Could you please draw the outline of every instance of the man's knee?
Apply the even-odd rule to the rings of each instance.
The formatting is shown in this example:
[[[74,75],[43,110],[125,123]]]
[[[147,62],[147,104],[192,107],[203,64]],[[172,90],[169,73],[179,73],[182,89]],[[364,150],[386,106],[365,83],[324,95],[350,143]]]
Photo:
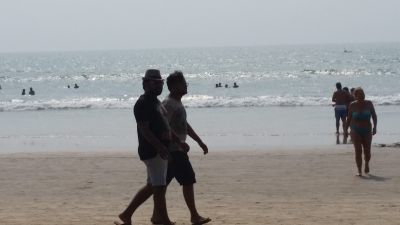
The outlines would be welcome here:
[[[165,194],[166,190],[166,186],[154,186],[152,187],[153,193],[154,195],[161,194]]]
[[[356,147],[355,150],[355,156],[357,157],[361,157],[362,155],[362,150],[361,145],[360,147]]]

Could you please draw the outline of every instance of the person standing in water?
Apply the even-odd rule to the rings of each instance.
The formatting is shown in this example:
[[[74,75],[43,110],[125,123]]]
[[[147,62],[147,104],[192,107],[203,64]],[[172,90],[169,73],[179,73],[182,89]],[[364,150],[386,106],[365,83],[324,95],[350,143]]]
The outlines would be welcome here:
[[[342,121],[343,133],[348,133],[345,130],[347,111],[347,106],[351,100],[351,98],[350,94],[342,89],[342,86],[340,82],[337,82],[336,85],[337,90],[333,93],[332,100],[335,104],[333,105],[334,107],[336,123],[336,134],[339,134],[340,119]]]
[[[32,87],[30,87],[29,94],[30,95],[35,95],[35,92]]]

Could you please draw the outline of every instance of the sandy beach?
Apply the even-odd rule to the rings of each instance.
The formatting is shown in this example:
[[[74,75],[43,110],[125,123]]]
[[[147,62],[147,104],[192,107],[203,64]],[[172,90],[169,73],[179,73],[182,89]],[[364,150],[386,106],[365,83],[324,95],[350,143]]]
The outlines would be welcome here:
[[[348,145],[341,148],[301,150],[259,151],[212,152],[205,157],[195,152],[190,155],[199,181],[195,186],[196,198],[199,211],[204,215],[213,218],[212,224],[364,224],[400,224],[400,148],[374,148],[371,164],[371,175],[360,178],[355,176],[355,166],[352,146]],[[4,154],[0,155],[0,225],[33,225],[112,224],[118,214],[128,203],[132,196],[145,181],[145,166],[138,160],[135,150],[131,153],[123,152],[85,153],[32,153]],[[167,203],[171,219],[179,224],[189,224],[189,214],[184,202],[179,185],[174,181],[167,191]],[[134,215],[135,224],[151,224],[149,220],[152,208],[152,201],[148,201]]]

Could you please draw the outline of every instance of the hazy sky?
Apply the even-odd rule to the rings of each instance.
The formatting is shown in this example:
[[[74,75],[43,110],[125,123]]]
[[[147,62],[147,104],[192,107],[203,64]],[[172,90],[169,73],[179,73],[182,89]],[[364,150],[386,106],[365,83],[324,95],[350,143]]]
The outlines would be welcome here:
[[[381,42],[400,42],[400,0],[141,0],[0,0],[0,52],[33,51],[78,50],[121,49],[189,47],[218,46],[241,46],[291,44]]]

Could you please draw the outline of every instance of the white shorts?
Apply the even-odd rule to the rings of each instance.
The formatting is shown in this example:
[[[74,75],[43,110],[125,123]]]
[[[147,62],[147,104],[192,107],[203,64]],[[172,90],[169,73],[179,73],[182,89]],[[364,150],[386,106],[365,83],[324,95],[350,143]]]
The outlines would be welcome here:
[[[157,154],[157,156],[153,158],[147,160],[143,160],[146,166],[147,170],[147,183],[152,185],[153,186],[166,186],[166,180],[168,164],[168,160],[165,160],[161,158],[159,154]]]

